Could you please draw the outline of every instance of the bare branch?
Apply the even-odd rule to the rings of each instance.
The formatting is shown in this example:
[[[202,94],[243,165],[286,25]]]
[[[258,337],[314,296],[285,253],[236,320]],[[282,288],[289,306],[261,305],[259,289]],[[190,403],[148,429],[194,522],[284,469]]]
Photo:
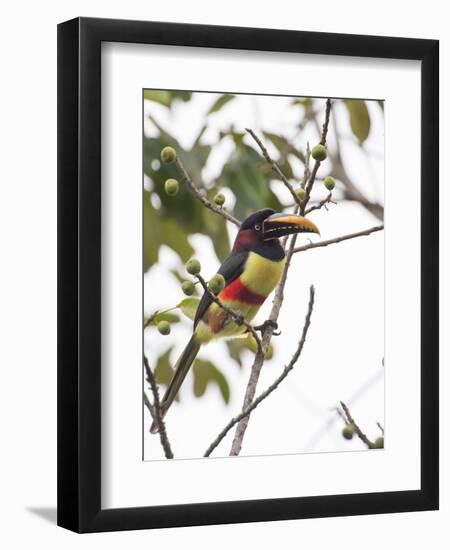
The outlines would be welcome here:
[[[358,202],[382,222],[384,215],[384,210],[382,205],[376,202],[371,202],[353,182],[345,169],[342,158],[340,148],[340,136],[338,131],[336,118],[335,117],[333,126],[334,130],[336,145],[336,149],[335,153],[329,152],[329,159],[332,165],[332,172],[335,177],[341,181],[345,188],[344,193],[344,200],[354,201]],[[312,120],[318,132],[320,131],[316,113],[312,113],[310,120]]]
[[[329,192],[327,196],[321,201],[316,205],[314,205],[306,209],[305,210],[304,214],[306,215],[315,210],[319,210],[329,203],[337,204],[336,203],[332,198],[332,192]]]
[[[144,403],[147,407],[152,417],[153,418],[154,418],[155,412],[153,406],[150,401],[147,395],[144,390],[143,395]]]
[[[242,325],[246,327],[248,331],[252,334],[256,342],[257,346],[258,352],[262,352],[262,345],[261,340],[254,327],[244,319],[243,315],[242,315],[235,311],[231,308],[224,304],[222,302],[211,290],[203,277],[199,274],[195,275],[195,276],[200,283],[204,290],[209,296],[214,303],[215,303],[227,313],[234,321],[238,325]]]
[[[249,407],[253,400],[255,395],[261,369],[264,363],[265,358],[265,354],[270,344],[275,325],[277,321],[284,297],[284,288],[286,283],[288,271],[293,253],[293,247],[295,244],[297,235],[293,235],[286,256],[286,261],[280,281],[275,293],[271,312],[268,320],[274,324],[267,324],[262,334],[262,351],[257,353],[252,366],[249,380],[244,398],[243,410]],[[230,453],[230,456],[237,456],[240,452],[242,446],[242,442],[248,425],[249,417],[248,414],[240,420],[237,426]]]
[[[270,343],[274,328],[268,323],[262,334],[262,351],[257,353],[254,360],[246,390],[242,409],[243,411],[250,406],[254,398],[259,377],[264,361],[266,352]],[[288,249],[286,253],[286,261],[282,275],[274,296],[273,303],[269,319],[272,323],[276,323],[277,321],[284,297],[284,290],[291,261],[294,252],[297,236],[295,233],[291,238]],[[248,425],[249,417],[248,415],[240,420],[237,425],[230,453],[231,457],[239,454],[242,447],[242,442]],[[321,139],[321,143],[325,144],[328,130],[331,106],[331,100],[327,99],[326,106],[325,120]],[[318,166],[315,165],[306,185],[305,190],[308,185],[310,190],[314,182]],[[309,199],[305,193],[305,198],[301,203],[303,210],[307,206]],[[310,171],[305,168],[305,175]],[[296,211],[300,210],[299,206]]]
[[[302,178],[301,187],[304,189],[307,182],[310,177],[311,174],[310,169],[310,164],[311,152],[310,148],[309,141],[307,141],[305,158],[304,171],[303,180]]]
[[[353,233],[344,235],[331,239],[323,241],[312,243],[295,248],[293,252],[296,253],[305,251],[310,249],[324,247],[328,246],[332,244],[336,244],[341,242],[363,236],[367,236],[375,232],[380,231],[384,229],[384,224],[382,224],[368,229]]]
[[[303,216],[305,213],[306,207],[309,201],[311,192],[315,181],[316,175],[322,161],[316,160],[308,180],[304,188],[305,190],[305,194],[304,198],[301,202],[300,208],[300,212]],[[326,101],[325,118],[322,129],[321,136],[319,143],[325,146],[329,125],[331,110],[331,100],[329,97]]]
[[[159,311],[157,310],[146,319],[145,318],[144,325],[144,329],[151,325],[153,322],[156,316],[158,315]]]
[[[154,401],[152,406],[144,392],[144,402],[148,408],[153,419],[157,423],[161,444],[167,459],[173,459],[174,457],[168,437],[165,424],[161,411],[161,406],[158,388],[154,375],[149,365],[147,357],[144,354],[143,358],[147,381],[149,382]]]
[[[347,423],[353,426],[355,432],[361,441],[370,449],[376,448],[374,445],[362,431],[352,416],[348,408],[345,403],[341,401],[340,403],[344,412]]]
[[[310,288],[310,296],[308,308],[301,336],[297,348],[288,365],[285,366],[282,372],[274,382],[252,402],[250,406],[249,406],[239,414],[231,419],[230,421],[211,444],[206,451],[204,455],[206,457],[210,456],[212,452],[220,443],[230,430],[242,419],[249,416],[252,411],[265,399],[274,391],[293,369],[299,358],[303,349],[311,320],[312,310],[313,312],[315,291],[313,285]]]
[[[304,448],[305,451],[312,451],[323,436],[331,429],[338,417],[341,417],[345,421],[345,416],[339,407],[332,407],[333,416],[331,416],[315,434],[314,433]],[[357,389],[347,401],[348,405],[354,404],[385,374],[380,370],[373,376],[372,376]]]
[[[195,184],[189,175],[184,165],[178,155],[175,160],[175,163],[178,169],[187,185],[190,190],[194,195],[204,206],[232,223],[238,227],[240,227],[241,223],[240,221],[230,214],[223,208],[211,203]]]
[[[291,194],[296,204],[300,206],[301,202],[296,193],[292,185],[283,173],[276,162],[271,158],[266,148],[262,142],[252,129],[248,128],[244,128],[251,136],[253,138],[260,148],[264,157],[271,166],[273,170],[278,176],[287,188]]]

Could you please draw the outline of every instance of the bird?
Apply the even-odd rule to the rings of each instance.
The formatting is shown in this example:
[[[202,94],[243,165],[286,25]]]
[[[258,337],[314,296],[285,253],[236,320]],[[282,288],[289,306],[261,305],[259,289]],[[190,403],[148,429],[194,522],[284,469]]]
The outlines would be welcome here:
[[[218,271],[225,281],[225,285],[218,295],[220,302],[227,306],[249,323],[253,320],[261,306],[278,284],[284,268],[286,258],[284,249],[279,239],[284,236],[296,233],[315,233],[320,235],[319,229],[312,221],[300,215],[288,213],[278,213],[268,207],[249,214],[241,224],[229,256],[224,260]],[[192,336],[175,364],[173,377],[160,403],[160,414],[163,419],[174,400],[202,345],[219,338],[237,337],[247,331],[247,327],[233,318],[219,305],[213,301],[210,294],[205,291],[199,302],[194,319]],[[150,431],[156,434],[159,430],[159,423],[154,419]]]

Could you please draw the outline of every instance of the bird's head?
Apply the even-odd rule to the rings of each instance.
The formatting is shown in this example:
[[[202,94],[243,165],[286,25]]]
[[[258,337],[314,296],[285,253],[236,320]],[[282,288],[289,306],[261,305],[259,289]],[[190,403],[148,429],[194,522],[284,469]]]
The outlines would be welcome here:
[[[238,232],[233,249],[236,250],[252,250],[256,251],[267,250],[280,245],[278,238],[295,233],[315,233],[320,235],[319,230],[315,224],[306,218],[295,214],[281,213],[276,213],[274,210],[266,208],[255,212],[249,215],[242,223]]]

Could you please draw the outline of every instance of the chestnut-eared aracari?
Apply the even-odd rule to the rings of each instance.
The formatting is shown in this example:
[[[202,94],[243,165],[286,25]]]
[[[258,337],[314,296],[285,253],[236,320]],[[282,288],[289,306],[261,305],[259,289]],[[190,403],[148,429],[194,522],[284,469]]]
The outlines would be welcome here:
[[[230,254],[224,261],[218,272],[225,278],[225,286],[218,296],[221,302],[242,316],[247,322],[251,322],[264,302],[279,282],[285,263],[285,252],[278,238],[295,233],[319,233],[318,228],[308,219],[294,214],[278,213],[271,209],[262,209],[248,216],[241,225]],[[217,338],[238,336],[247,330],[245,326],[237,324],[220,305],[214,303],[206,291],[200,300],[194,320],[193,335],[176,363],[174,375],[161,402],[161,415],[165,415],[176,396],[201,346]],[[159,431],[155,421],[150,429],[154,433]]]

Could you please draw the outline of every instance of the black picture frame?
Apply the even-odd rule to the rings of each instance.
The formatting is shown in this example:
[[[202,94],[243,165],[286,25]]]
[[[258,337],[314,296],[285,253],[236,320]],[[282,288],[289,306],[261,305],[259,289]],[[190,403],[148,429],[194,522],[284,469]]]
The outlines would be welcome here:
[[[430,510],[438,509],[438,305],[438,205],[438,140],[439,136],[438,87],[439,44],[436,40],[367,36],[154,22],[78,18],[58,25],[58,525],[77,532],[89,532],[262,521]],[[421,490],[258,500],[128,508],[101,510],[101,134],[101,45],[103,41],[202,47],[416,60],[421,62]]]

